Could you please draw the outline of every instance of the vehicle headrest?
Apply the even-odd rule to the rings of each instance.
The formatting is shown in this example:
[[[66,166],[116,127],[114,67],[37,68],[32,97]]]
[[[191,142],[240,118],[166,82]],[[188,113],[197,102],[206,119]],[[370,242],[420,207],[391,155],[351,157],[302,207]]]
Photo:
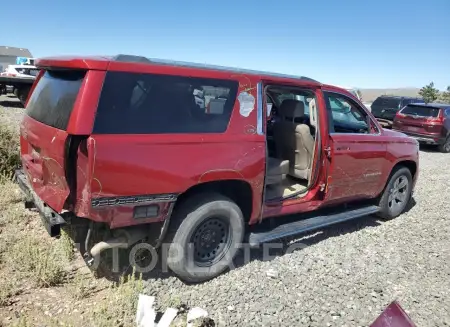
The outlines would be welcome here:
[[[295,118],[299,118],[304,116],[304,103],[300,101],[292,99],[287,99],[282,102],[282,103],[280,107],[280,114],[283,118],[291,120],[291,119],[294,120]]]

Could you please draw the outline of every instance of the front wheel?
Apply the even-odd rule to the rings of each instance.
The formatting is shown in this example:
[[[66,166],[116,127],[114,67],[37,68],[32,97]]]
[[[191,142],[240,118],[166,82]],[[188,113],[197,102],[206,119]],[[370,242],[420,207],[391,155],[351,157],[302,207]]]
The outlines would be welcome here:
[[[186,282],[202,282],[217,276],[231,266],[232,262],[240,247],[244,236],[244,219],[241,209],[230,199],[219,194],[199,194],[181,204],[175,211],[167,239],[170,243],[167,253],[167,265],[180,279]]]
[[[412,185],[412,176],[410,170],[404,166],[394,171],[390,178],[386,187],[379,201],[380,212],[378,214],[380,218],[387,220],[397,217],[405,210],[411,199]]]
[[[439,146],[439,151],[443,153],[450,153],[450,136],[448,136],[445,142]]]

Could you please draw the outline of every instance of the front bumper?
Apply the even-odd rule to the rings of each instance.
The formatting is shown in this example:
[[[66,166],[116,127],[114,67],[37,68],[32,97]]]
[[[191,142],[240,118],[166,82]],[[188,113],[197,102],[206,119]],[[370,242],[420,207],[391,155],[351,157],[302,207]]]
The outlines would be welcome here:
[[[68,217],[59,214],[42,201],[32,188],[29,182],[27,177],[21,169],[15,170],[15,178],[19,186],[24,194],[26,195],[25,208],[29,209],[33,208],[37,209],[40,215],[43,224],[47,231],[51,237],[58,237],[60,234],[61,227],[65,225],[67,222]]]

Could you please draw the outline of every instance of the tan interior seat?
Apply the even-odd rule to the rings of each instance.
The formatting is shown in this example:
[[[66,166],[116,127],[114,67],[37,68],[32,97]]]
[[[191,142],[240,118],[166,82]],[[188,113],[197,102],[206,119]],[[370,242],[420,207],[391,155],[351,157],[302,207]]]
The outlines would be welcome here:
[[[289,171],[289,161],[287,160],[281,160],[277,158],[275,158],[269,157],[267,163],[267,165],[266,184],[269,185],[281,183],[282,181],[288,173]]]
[[[298,178],[308,180],[313,155],[314,145],[314,140],[311,134],[309,126],[305,124],[296,123],[294,119],[304,117],[304,103],[293,99],[285,99],[282,103],[279,110],[280,120],[274,123],[273,128],[273,133],[278,160],[289,160],[289,170],[288,175]]]

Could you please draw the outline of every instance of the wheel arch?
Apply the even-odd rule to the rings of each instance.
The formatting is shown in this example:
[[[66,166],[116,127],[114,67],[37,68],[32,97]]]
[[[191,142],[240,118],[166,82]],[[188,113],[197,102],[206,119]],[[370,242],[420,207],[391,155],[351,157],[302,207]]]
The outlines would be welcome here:
[[[383,187],[378,195],[378,197],[382,195],[390,180],[392,176],[396,171],[402,167],[408,168],[410,170],[413,181],[414,181],[415,177],[416,177],[418,168],[416,162],[412,160],[403,160],[399,161],[393,166],[388,175],[383,186]]]
[[[251,185],[247,181],[239,179],[226,179],[228,180],[209,181],[193,185],[184,192],[179,195],[175,204],[175,209],[190,198],[202,193],[208,194],[213,192],[221,194],[233,200],[240,208],[244,216],[246,224],[248,223],[251,217],[253,208],[253,193]]]
[[[392,169],[390,173],[389,177],[392,176],[393,172],[397,170],[400,167],[405,167],[409,169],[411,173],[413,179],[415,178],[417,171],[417,164],[415,161],[411,160],[404,160],[397,162]]]

